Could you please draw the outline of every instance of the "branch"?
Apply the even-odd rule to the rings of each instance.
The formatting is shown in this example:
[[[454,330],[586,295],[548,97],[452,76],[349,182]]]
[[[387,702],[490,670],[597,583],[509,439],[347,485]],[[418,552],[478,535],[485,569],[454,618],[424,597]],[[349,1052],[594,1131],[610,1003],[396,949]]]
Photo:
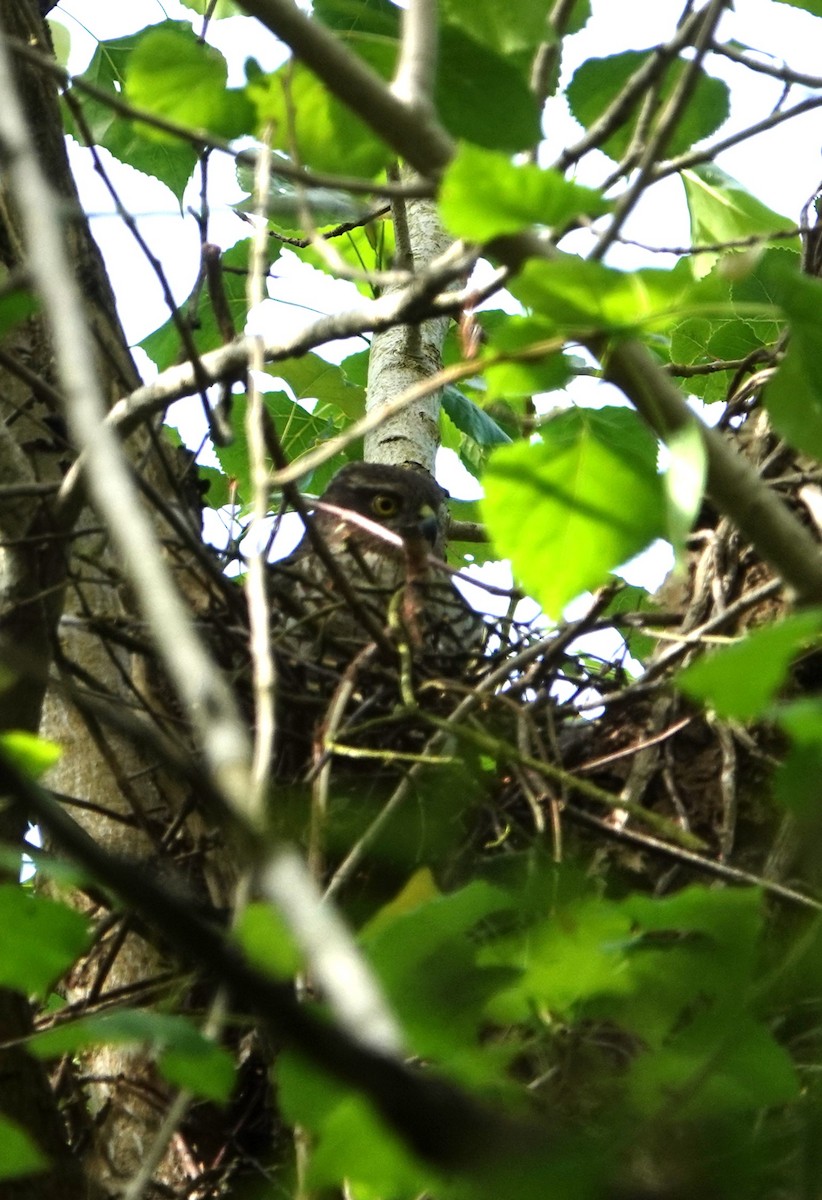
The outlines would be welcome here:
[[[736,524],[761,554],[805,602],[822,602],[822,553],[817,543],[782,501],[760,480],[752,466],[694,414],[648,350],[638,340],[626,339],[609,348],[606,377],[619,386],[662,440],[691,422],[700,430],[708,458],[707,491],[722,512]],[[388,116],[396,111],[397,102],[386,86],[370,71],[366,103],[360,87],[363,65],[346,52],[324,28],[304,16],[290,0],[241,0],[242,7],[255,15],[307,62],[334,94],[347,102],[365,123],[382,134],[403,155],[408,142],[407,125],[413,116],[404,106],[400,134],[393,136]],[[486,251],[514,272],[530,257],[553,258],[556,251],[532,232],[496,239]],[[432,131],[430,121],[417,129],[411,161],[422,173],[437,176],[448,159],[451,142],[438,126]],[[585,345],[598,357],[603,357],[603,340],[589,337]],[[793,114],[822,104],[820,97],[791,109]],[[322,53],[331,42],[335,54],[324,61]],[[663,164],[666,173],[673,167]]]
[[[525,1153],[541,1156],[549,1152],[549,1134],[541,1128],[488,1108],[431,1070],[413,1071],[398,1058],[378,1051],[319,1017],[314,1010],[298,1001],[291,985],[275,981],[250,966],[236,946],[227,940],[216,922],[205,920],[201,906],[185,898],[185,886],[176,882],[168,887],[142,865],[109,853],[87,834],[46,791],[31,781],[0,753],[0,793],[22,804],[31,819],[44,827],[57,844],[108,890],[149,923],[183,960],[194,965],[208,978],[225,986],[242,1009],[259,1017],[275,1039],[370,1100],[382,1118],[420,1158],[438,1168],[465,1172],[468,1176],[484,1176],[490,1167],[515,1161]]]
[[[319,22],[306,16],[291,0],[240,0],[240,7],[258,19],[293,50],[296,56],[321,79],[329,91],[356,113],[390,146],[424,175],[436,177],[452,156],[454,148],[451,138],[436,120],[410,107],[391,92],[379,75],[344,47],[337,38]]]
[[[399,59],[390,91],[410,108],[426,114],[433,114],[432,95],[436,73],[437,43],[438,37],[436,0],[411,0],[402,13],[402,28]]]
[[[389,293],[373,301],[365,301],[360,308],[321,318],[285,341],[263,342],[263,357],[267,363],[302,355],[329,341],[386,329],[404,321],[415,321],[429,315],[452,311],[462,306],[466,299],[463,291],[437,294],[447,282],[464,274],[476,254],[463,252],[449,253],[418,276],[402,291]],[[161,373],[154,381],[138,388],[115,403],[106,416],[106,424],[122,438],[127,437],[149,418],[165,409],[170,403],[196,392],[203,377],[210,384],[244,375],[253,361],[257,338],[242,337],[200,357],[201,374],[195,371],[190,363],[176,365]],[[67,525],[80,497],[80,486],[85,460],[82,453],[65,476],[55,508],[58,520]],[[305,464],[292,478],[297,478],[309,469]]]
[[[71,268],[63,236],[63,212],[60,200],[44,175],[34,149],[35,140],[27,125],[16,91],[11,60],[4,38],[0,35],[0,144],[10,186],[20,211],[32,278],[38,290],[52,331],[56,359],[66,401],[66,413],[74,441],[85,452],[84,467],[91,499],[106,523],[171,678],[199,736],[201,748],[230,806],[240,813],[244,810],[250,753],[248,734],[227,684],[192,627],[190,616],[167,570],[156,537],[132,479],[118,437],[106,418],[107,406],[95,368],[94,346],[84,314],[82,295]]]

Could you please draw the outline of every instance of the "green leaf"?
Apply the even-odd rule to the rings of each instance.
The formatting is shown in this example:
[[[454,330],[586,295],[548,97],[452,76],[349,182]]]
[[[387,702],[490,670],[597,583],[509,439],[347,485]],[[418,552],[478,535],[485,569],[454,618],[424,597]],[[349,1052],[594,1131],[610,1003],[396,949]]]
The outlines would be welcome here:
[[[244,239],[221,255],[222,281],[225,300],[235,331],[240,335],[244,330],[248,312],[247,284],[251,239]],[[217,322],[208,289],[196,284],[193,292],[180,306],[180,313],[189,325],[193,342],[201,355],[224,344],[224,338]],[[178,361],[183,349],[180,335],[174,321],[169,321],[143,339],[139,344],[161,371]],[[279,246],[272,240],[270,244],[273,261],[279,253]]]
[[[62,22],[53,16],[49,16],[46,21],[50,36],[55,59],[60,66],[67,70],[71,49],[71,39],[70,32]]]
[[[506,57],[522,57],[525,53],[534,51],[545,41],[553,40],[547,19],[547,12],[544,0],[512,0],[504,5],[495,0],[444,0],[442,11],[444,21],[490,49]]]
[[[476,965],[477,945],[470,933],[490,914],[510,908],[510,898],[501,890],[479,880],[455,892],[425,900],[409,911],[399,912],[392,921],[382,909],[372,926],[360,935],[369,959],[415,1052],[450,1064],[474,1076],[488,1071],[480,1056],[469,1054],[475,1047],[488,999],[511,973]]]
[[[656,1054],[640,1056],[631,1070],[630,1089],[633,1102],[641,1113],[650,1117],[664,1105],[675,1099],[677,1116],[684,1120],[697,1115],[702,1119],[723,1113],[761,1109],[795,1099],[799,1092],[796,1071],[788,1055],[762,1025],[737,1009],[723,1019],[713,1010],[689,1021]]]
[[[263,394],[265,407],[274,422],[286,457],[291,460],[337,433],[338,429],[330,419],[315,416],[285,393],[280,391]],[[236,484],[240,499],[246,503],[251,497],[248,442],[245,427],[247,400],[245,396],[235,396],[232,405],[232,424],[234,439],[230,446],[214,447],[222,469]],[[315,473],[321,487],[328,474],[333,472],[336,464],[328,464]],[[308,480],[303,480],[301,485],[306,486]]]
[[[269,374],[285,380],[298,401],[318,401],[315,412],[317,416],[343,416],[350,420],[356,420],[365,413],[365,389],[363,385],[352,383],[344,368],[328,361],[317,354],[309,353],[297,358],[281,360],[268,367]]]
[[[817,742],[809,744],[793,744],[777,766],[773,781],[773,793],[776,799],[797,817],[816,819],[818,815],[819,786],[818,781],[822,772],[822,745]]]
[[[490,358],[511,355],[510,361],[492,362],[484,369],[487,382],[487,397],[489,401],[501,398],[531,397],[538,393],[563,389],[573,376],[577,360],[559,351],[551,352],[547,350],[537,358],[529,354],[538,344],[558,341],[556,325],[544,317],[523,317],[512,315],[493,328],[488,343],[487,353]]]
[[[28,732],[12,730],[0,734],[0,746],[7,757],[19,768],[35,779],[40,777],[58,762],[62,754],[62,747],[55,743]]]
[[[753,630],[739,643],[714,651],[688,667],[678,676],[677,683],[686,694],[706,702],[722,717],[748,721],[763,715],[785,680],[789,666],[798,653],[822,628],[822,614],[812,610],[783,617],[778,623]]]
[[[795,448],[822,459],[822,382],[818,367],[822,354],[822,332],[818,318],[819,308],[822,303],[822,281],[804,274],[785,255],[769,260],[768,281],[779,304],[789,319],[791,332],[787,353],[765,391],[765,402],[777,431]]]
[[[526,1020],[534,1008],[568,1016],[578,1004],[596,997],[618,995],[632,992],[633,985],[624,968],[624,954],[631,937],[631,921],[617,906],[599,897],[586,897],[562,907],[560,919],[538,921],[513,934],[501,937],[480,954],[480,962],[488,965],[519,964],[521,975],[506,988],[501,989],[488,1006],[492,1019],[505,1023]]]
[[[393,152],[361,121],[353,115],[348,107],[331,95],[320,81],[298,61],[291,61],[277,71],[251,80],[247,86],[247,94],[256,108],[258,125],[270,124],[273,132],[273,147],[297,158],[302,165],[322,172],[371,177],[387,166],[393,157]],[[344,38],[346,45],[362,57],[385,79],[391,78],[397,48],[391,40],[370,35],[353,33]]]
[[[527,164],[515,165],[503,154],[462,143],[445,173],[439,195],[439,207],[445,225],[454,235],[471,241],[484,242],[501,235],[514,233],[531,225],[540,225],[562,230],[580,216],[598,217],[613,207],[599,192],[565,179],[560,172]]]
[[[345,1182],[354,1195],[374,1198],[386,1196],[410,1197],[422,1194],[439,1194],[441,1189],[431,1173],[412,1158],[394,1133],[379,1120],[367,1102],[355,1093],[346,1090],[296,1054],[284,1052],[278,1056],[276,1068],[277,1090],[283,1113],[289,1123],[312,1131],[314,1135],[310,1163],[305,1182],[315,1190]]]
[[[30,994],[43,995],[89,945],[89,930],[87,921],[81,914],[59,902],[31,892],[15,884],[0,885],[0,984]]]
[[[204,16],[207,11],[211,20],[223,19],[242,14],[243,10],[232,0],[216,0],[216,4],[211,0],[181,0],[184,6]]]
[[[659,609],[644,588],[623,583],[618,589],[605,610],[605,616],[618,616],[623,613],[640,614],[646,613],[650,616]],[[653,636],[630,627],[625,627],[617,622],[615,626],[620,635],[625,641],[631,655],[643,664],[657,648],[657,641]]]
[[[822,0],[775,0],[776,3],[781,3],[802,9],[815,16],[822,16]]]
[[[134,106],[193,129],[207,130],[229,139],[251,132],[254,122],[254,109],[244,92],[227,88],[227,64],[222,54],[215,48],[200,41],[190,26],[169,22],[163,25],[148,29],[139,38],[128,63],[125,85],[126,98]],[[162,141],[174,140],[172,135],[145,125],[145,136]]]
[[[233,1058],[229,1051],[206,1038],[202,1038],[184,1045],[171,1045],[160,1054],[157,1063],[160,1073],[173,1086],[184,1089],[193,1095],[219,1104],[227,1101],[231,1094],[235,1081],[235,1066]]]
[[[690,216],[692,242],[696,245],[723,243],[741,240],[756,235],[772,235],[777,232],[794,230],[796,223],[776,213],[747,192],[739,183],[714,164],[683,170],[681,174]],[[700,275],[707,273],[720,256],[719,252],[705,253],[694,257],[695,272]],[[798,237],[788,244],[798,251],[799,247]]]
[[[443,408],[458,429],[470,437],[481,446],[491,446],[510,443],[511,439],[492,417],[455,387],[449,386],[444,389],[442,397]]]
[[[311,8],[315,17],[331,28],[340,32],[357,32],[376,35],[395,40],[399,37],[399,9],[388,0],[315,0]]]
[[[281,979],[293,979],[303,964],[303,958],[288,927],[278,911],[263,903],[251,903],[244,908],[236,928],[236,935],[250,962],[267,973]]]
[[[822,704],[817,696],[804,696],[775,706],[774,715],[779,725],[791,738],[791,746],[776,770],[773,787],[774,794],[779,801],[798,815],[815,820],[819,810],[819,792],[818,781],[822,772]]]
[[[179,1015],[132,1009],[87,1016],[61,1024],[32,1038],[29,1044],[30,1051],[39,1058],[46,1059],[102,1045],[148,1045],[157,1052],[159,1068],[170,1082],[206,1099],[222,1102],[228,1098],[234,1083],[234,1066],[231,1054],[204,1035],[188,1018]]]
[[[41,1172],[48,1166],[48,1160],[42,1153],[28,1133],[15,1122],[0,1114],[0,1180],[11,1180]]]
[[[441,34],[435,91],[435,106],[441,121],[453,136],[490,149],[517,152],[536,144],[541,138],[539,110],[525,76],[508,61],[456,28],[446,25]]]
[[[32,293],[17,288],[0,295],[0,338],[4,335],[21,322],[27,319],[39,310],[39,299]]]
[[[632,76],[649,58],[653,51],[627,51],[604,58],[590,58],[577,69],[567,89],[567,98],[572,113],[584,128],[590,129],[622,91]],[[723,82],[708,75],[698,67],[696,84],[665,149],[669,156],[681,154],[694,143],[712,134],[729,115],[729,90]],[[644,95],[637,98],[632,110],[624,122],[600,144],[600,149],[618,162],[627,151],[634,137]],[[665,111],[665,102],[672,94],[688,64],[683,60],[676,60],[665,72],[664,81],[654,101],[657,118]],[[651,128],[644,131],[645,142],[652,135],[656,123],[652,120]]]
[[[550,617],[559,617],[564,606],[579,593],[602,584],[610,571],[663,534],[661,484],[655,468],[656,443],[639,418],[626,409],[606,408],[599,410],[570,410],[552,419],[542,428],[540,444],[516,444],[494,452],[483,480],[487,491],[482,511],[497,550],[511,560],[515,575]]]
[[[563,255],[554,261],[531,259],[508,287],[515,297],[562,328],[579,331],[595,329],[627,332],[640,326],[670,318],[682,309],[693,294],[693,280],[687,268],[670,271],[647,269],[623,273],[596,262]]]
[[[197,161],[197,150],[187,142],[160,142],[148,136],[144,125],[128,120],[105,103],[74,89],[70,94],[81,109],[94,141],[124,163],[163,182],[180,201]],[[143,34],[138,34],[100,43],[87,69],[80,78],[119,99],[130,59]],[[85,143],[84,131],[78,127],[71,112],[64,108],[65,131],[81,144]],[[166,22],[154,29],[172,29],[191,32],[186,22]]]

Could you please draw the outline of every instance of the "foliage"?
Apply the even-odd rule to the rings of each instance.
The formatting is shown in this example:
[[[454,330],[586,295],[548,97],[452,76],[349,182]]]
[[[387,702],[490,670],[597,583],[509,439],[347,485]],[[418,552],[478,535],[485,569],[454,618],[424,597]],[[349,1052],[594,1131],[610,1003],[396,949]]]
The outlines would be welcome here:
[[[465,291],[443,349],[441,440],[481,482],[489,548],[458,540],[455,566],[504,558],[540,615],[495,619],[487,659],[455,688],[416,678],[382,715],[348,675],[333,694],[363,703],[357,722],[301,729],[325,750],[309,782],[274,780],[270,812],[248,827],[222,812],[206,758],[185,779],[184,817],[202,804],[203,823],[189,843],[144,804],[127,822],[145,836],[185,900],[215,843],[257,867],[276,843],[306,841],[320,877],[359,855],[339,890],[361,959],[416,1074],[499,1116],[501,1140],[446,1153],[418,1136],[399,1098],[394,1112],[350,1067],[372,1030],[326,1049],[345,1021],[305,935],[261,894],[226,921],[222,905],[192,900],[192,930],[219,936],[227,959],[205,960],[194,939],[183,978],[179,931],[151,934],[175,965],[156,995],[133,999],[127,986],[100,1011],[62,999],[60,978],[79,968],[119,904],[115,872],[103,880],[73,847],[90,880],[64,885],[60,861],[36,860],[47,895],[10,874],[0,888],[0,985],[37,1002],[26,1050],[43,1061],[79,1062],[96,1047],[139,1049],[164,1082],[210,1112],[262,1107],[268,1134],[253,1195],[306,1194],[332,1188],[360,1198],[539,1196],[584,1200],[613,1195],[753,1197],[814,1195],[821,1097],[819,872],[809,848],[820,831],[817,782],[822,765],[817,606],[789,614],[790,557],[755,537],[760,494],[725,476],[697,420],[664,418],[664,384],[678,381],[696,409],[721,404],[720,435],[761,468],[755,485],[784,500],[788,533],[817,518],[822,406],[818,232],[774,211],[715,162],[733,91],[719,68],[725,51],[761,78],[760,57],[711,35],[695,59],[668,45],[574,60],[573,34],[602,18],[583,1],[570,6],[564,28],[550,27],[542,0],[441,3],[437,68],[418,128],[434,118],[451,160],[418,172],[449,234],[504,270],[487,305]],[[383,211],[400,174],[389,127],[365,110],[350,79],[330,80],[295,56],[269,72],[249,57],[239,86],[210,32],[244,5],[184,0],[188,15],[102,42],[63,100],[66,134],[167,185],[183,212],[197,182],[203,263],[188,297],[139,344],[165,381],[193,354],[204,405],[214,363],[235,336],[265,328],[262,371],[244,362],[217,371],[230,438],[205,431],[212,485],[202,500],[229,529],[225,559],[198,541],[194,558],[210,560],[214,591],[192,624],[218,626],[215,656],[249,706],[267,690],[264,670],[249,684],[243,607],[223,568],[238,574],[259,490],[258,433],[265,429],[265,470],[300,463],[300,487],[315,495],[362,446],[348,431],[365,413],[367,351],[329,344],[370,337],[391,287],[403,210]],[[388,0],[315,0],[313,17],[376,83],[392,81],[401,47],[400,10]],[[671,265],[628,268],[612,249],[635,200],[677,176],[693,242]],[[267,249],[261,266],[243,216],[262,207],[256,195],[236,206],[236,241],[209,264],[211,155],[231,153],[246,192],[264,144],[272,151]],[[257,268],[270,283],[301,281],[309,298],[343,275],[351,319],[310,326],[302,340],[250,310],[248,274]],[[277,1022],[239,990],[240,962],[303,1001],[323,1034],[314,1042],[286,1029],[276,1055],[254,1044],[254,1018]],[[623,585],[618,572],[660,539],[673,545],[684,602]],[[122,718],[120,734],[168,756],[191,735],[176,703],[161,693],[156,727]],[[36,1137],[0,1116],[0,1180],[35,1175],[45,1164]],[[620,353],[638,345],[648,351],[649,377],[595,408],[576,402],[586,377],[622,381]],[[31,787],[55,757],[50,744],[7,732],[2,753]],[[13,282],[0,310],[0,335],[25,327],[37,304]],[[146,630],[109,620],[109,654],[148,655]],[[368,732],[418,719],[412,738],[369,755]],[[558,153],[550,123],[564,104],[575,120],[575,144]],[[420,323],[438,286],[420,294],[398,320]],[[273,516],[290,494],[279,475],[264,496]],[[137,709],[152,684],[151,668],[130,680]],[[263,1056],[250,1101],[243,1068]],[[85,888],[107,916],[77,906]],[[577,626],[567,606],[590,592]],[[127,920],[157,924],[147,904]],[[247,16],[248,48],[263,27]],[[312,695],[294,697],[295,723]],[[255,430],[254,379],[263,393]],[[817,22],[821,6],[795,3]]]

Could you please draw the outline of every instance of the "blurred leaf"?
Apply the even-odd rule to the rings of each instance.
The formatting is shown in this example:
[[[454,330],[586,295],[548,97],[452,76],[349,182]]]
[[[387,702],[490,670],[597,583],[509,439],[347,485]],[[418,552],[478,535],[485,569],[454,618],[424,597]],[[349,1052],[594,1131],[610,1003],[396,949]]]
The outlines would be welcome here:
[[[479,43],[506,57],[517,57],[536,50],[542,43],[551,39],[544,0],[511,0],[511,4],[501,5],[495,0],[443,0],[442,15],[445,22],[459,29]]]
[[[38,778],[54,766],[60,759],[63,751],[61,745],[23,730],[10,730],[0,733],[0,747],[12,763],[33,778]]]
[[[3,336],[18,324],[27,319],[40,309],[39,299],[32,293],[17,288],[0,296],[0,336]]]
[[[16,989],[27,994],[43,995],[89,945],[90,937],[87,919],[63,903],[33,893],[18,884],[0,884],[0,985]]]
[[[483,1071],[482,1056],[475,1052],[478,1031],[481,1025],[487,999],[511,973],[476,965],[477,947],[469,933],[490,914],[509,907],[510,901],[503,891],[477,880],[453,893],[422,900],[409,910],[395,900],[393,904],[394,920],[384,908],[361,934],[361,942],[393,1008],[416,1053],[472,1072]]]
[[[635,51],[631,50],[603,58],[590,58],[577,68],[567,90],[567,98],[572,113],[585,129],[590,129],[623,90],[631,77],[648,59],[654,51]],[[681,113],[672,136],[666,145],[666,154],[671,157],[681,154],[693,144],[715,132],[729,115],[729,90],[725,83],[706,74],[701,68],[697,68],[697,81],[687,105]],[[615,161],[620,161],[632,143],[641,106],[645,97],[638,97],[628,118],[599,147]],[[662,86],[655,98],[655,110],[658,116],[665,112],[666,102],[678,84],[686,67],[690,69],[692,65],[679,58],[667,68]],[[645,141],[653,133],[656,123],[652,120],[650,129],[644,131]]]
[[[562,907],[560,919],[545,919],[528,925],[516,933],[499,938],[480,954],[480,963],[489,965],[518,964],[522,974],[499,992],[488,1005],[493,1020],[505,1023],[526,1020],[534,1008],[568,1016],[576,1005],[591,998],[630,992],[633,985],[624,968],[624,950],[631,937],[631,925],[628,917],[615,906],[602,898],[587,897]]]
[[[267,215],[277,229],[294,234],[301,234],[307,225],[304,215],[306,209],[314,226],[319,230],[347,222],[364,219],[371,211],[366,204],[351,198],[347,193],[329,188],[304,188],[302,192],[286,182],[274,179],[269,187],[266,206]],[[241,163],[237,171],[238,181],[250,192],[254,192],[253,170]],[[232,207],[238,212],[257,212],[257,197],[252,195]],[[252,178],[244,180],[244,175]]]
[[[462,144],[446,170],[439,194],[439,207],[444,224],[454,235],[471,241],[484,242],[501,235],[514,233],[531,225],[540,225],[562,230],[580,216],[595,217],[611,210],[612,203],[603,199],[600,193],[566,179],[557,171],[529,164],[513,165],[506,155],[467,144]]]
[[[204,1098],[220,1102],[228,1098],[234,1083],[234,1065],[232,1055],[199,1031],[189,1019],[180,1015],[133,1009],[122,1010],[85,1016],[56,1026],[33,1037],[29,1044],[30,1051],[41,1059],[48,1059],[101,1045],[146,1045],[159,1052],[158,1066],[169,1081]]]
[[[558,349],[554,352],[547,351],[538,358],[528,356],[536,345],[558,340],[556,326],[544,317],[523,317],[512,315],[494,328],[490,335],[487,352],[490,357],[510,355],[512,360],[488,364],[485,369],[489,400],[500,398],[531,397],[539,393],[561,389],[573,378],[575,365],[578,361]]]
[[[157,1062],[158,1069],[167,1082],[176,1087],[184,1089],[193,1095],[220,1104],[229,1100],[235,1081],[235,1066],[233,1057],[227,1050],[204,1037],[199,1042],[182,1045],[171,1043],[160,1055]]]
[[[781,618],[778,623],[749,631],[741,641],[708,654],[681,672],[677,678],[677,685],[687,694],[708,704],[722,717],[750,721],[763,715],[785,680],[790,664],[799,652],[822,628],[822,615],[817,611],[806,611]]]
[[[315,1189],[345,1182],[357,1197],[408,1197],[439,1190],[431,1172],[412,1158],[393,1132],[380,1121],[366,1101],[352,1091],[344,1089],[298,1056],[282,1052],[278,1057],[276,1069],[277,1088],[283,1112],[290,1123],[309,1130],[314,1134],[310,1163],[305,1182]]]
[[[822,772],[822,741],[816,740],[811,742],[799,742],[791,745],[776,768],[773,781],[773,794],[778,801],[796,817],[817,817],[819,804],[819,779]],[[822,730],[822,718],[817,722]]]
[[[430,869],[423,866],[414,872],[398,894],[391,900],[382,906],[361,931],[361,937],[372,938],[386,928],[391,926],[394,921],[424,904],[441,895]]]
[[[232,0],[216,0],[216,4],[209,0],[181,0],[184,6],[202,15],[208,12],[211,20],[222,19],[242,14],[242,8]]]
[[[778,704],[772,714],[781,728],[790,736],[791,746],[776,770],[773,787],[774,794],[779,802],[800,816],[815,817],[819,810],[819,792],[818,781],[822,772],[822,704],[818,696],[804,696]]]
[[[236,935],[246,955],[252,964],[269,974],[281,979],[293,979],[302,966],[302,956],[285,922],[277,910],[265,903],[251,903],[244,908],[237,925]]]
[[[507,60],[455,27],[447,25],[441,31],[435,91],[435,106],[441,122],[453,136],[490,149],[516,152],[538,143],[541,135],[539,111],[526,76]]]
[[[510,558],[516,575],[549,616],[557,618],[570,599],[604,582],[608,572],[640,551],[656,537],[663,536],[661,483],[656,472],[656,443],[638,417],[624,408],[565,411],[542,426],[540,444],[518,444],[495,451],[483,479],[487,491],[483,514],[498,552]]]
[[[138,38],[126,70],[125,93],[127,101],[136,107],[193,129],[203,129],[230,140],[252,131],[255,110],[243,91],[227,88],[227,65],[223,55],[215,48],[201,41],[188,24],[176,22],[167,22],[146,30]],[[144,124],[142,131],[146,137],[161,141],[176,141],[173,135]]]
[[[633,272],[620,272],[596,262],[565,255],[553,261],[531,259],[508,287],[515,297],[562,328],[577,330],[593,329],[627,331],[663,317],[669,318],[682,310],[686,301],[692,301],[694,283],[686,264],[671,271],[644,269]]]
[[[686,538],[700,509],[704,495],[707,472],[707,455],[698,424],[693,420],[667,439],[667,447],[670,455],[669,464],[663,476],[667,513],[667,535],[678,555],[684,551]]]
[[[651,1117],[664,1105],[674,1103],[680,1120],[697,1114],[703,1119],[719,1113],[760,1109],[794,1099],[800,1094],[797,1075],[789,1056],[760,1023],[736,1011],[723,1017],[715,1011],[699,1014],[679,1029],[667,1044],[652,1055],[641,1055],[632,1067],[630,1081],[631,1097],[641,1113]]]
[[[822,353],[822,331],[818,318],[819,308],[822,303],[822,280],[803,274],[793,256],[774,256],[769,260],[766,278],[778,303],[789,319],[791,334],[787,352],[765,391],[765,402],[777,431],[795,448],[822,459],[822,382],[818,367]]]
[[[41,1172],[47,1168],[48,1160],[42,1153],[28,1133],[15,1122],[0,1114],[0,1180],[13,1180]]]

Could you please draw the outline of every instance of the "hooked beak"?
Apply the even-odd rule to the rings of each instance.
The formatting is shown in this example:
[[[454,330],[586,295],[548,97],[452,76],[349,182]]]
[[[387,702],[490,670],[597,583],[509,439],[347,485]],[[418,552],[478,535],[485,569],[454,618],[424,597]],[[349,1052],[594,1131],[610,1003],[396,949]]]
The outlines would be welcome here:
[[[418,528],[420,533],[430,545],[433,548],[438,542],[440,533],[439,522],[437,515],[431,507],[426,505],[420,511],[420,520]]]

